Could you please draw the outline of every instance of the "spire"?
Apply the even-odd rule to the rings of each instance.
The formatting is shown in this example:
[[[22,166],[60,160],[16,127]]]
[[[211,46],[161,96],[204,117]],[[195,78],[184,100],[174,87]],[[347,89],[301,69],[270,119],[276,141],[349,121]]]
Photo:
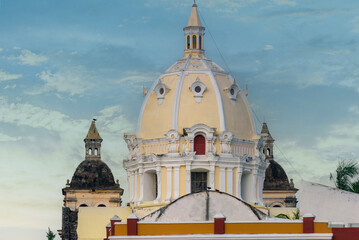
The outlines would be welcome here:
[[[195,1],[194,0],[194,5],[193,3],[191,14],[188,22],[187,27],[195,26],[199,27],[203,27],[202,26],[199,16],[197,9],[197,5]]]
[[[95,124],[96,119],[93,119],[93,120],[90,127],[87,135],[85,139],[99,139],[103,140],[102,139],[99,134]]]
[[[204,52],[203,47],[203,40],[205,28],[202,25],[197,9],[197,5],[195,1],[194,2],[189,19],[187,26],[183,29],[185,34],[185,41],[186,45],[185,50],[185,55],[189,56],[189,54],[202,54],[202,56]]]
[[[268,140],[274,140],[271,135],[270,133],[267,125],[265,121],[262,126],[261,134],[267,134],[268,136]]]
[[[88,160],[101,160],[101,143],[103,140],[100,136],[95,124],[96,119],[92,119],[94,120],[92,121],[87,135],[85,139],[84,138],[86,152],[86,156],[85,159]]]

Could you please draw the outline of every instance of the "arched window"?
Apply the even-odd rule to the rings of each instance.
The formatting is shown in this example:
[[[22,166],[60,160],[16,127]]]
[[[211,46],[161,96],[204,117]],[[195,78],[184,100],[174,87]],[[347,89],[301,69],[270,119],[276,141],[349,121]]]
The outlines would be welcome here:
[[[271,154],[270,148],[267,148],[267,156],[270,156]]]
[[[107,207],[103,204],[99,204],[98,207]]]
[[[88,205],[86,204],[82,204],[78,207],[88,207]]]
[[[206,143],[204,136],[200,135],[197,135],[194,139],[194,150],[196,153],[196,155],[205,155]]]
[[[197,39],[195,34],[193,37],[193,49],[196,49],[197,46],[196,45]]]
[[[199,49],[202,49],[202,36],[199,36]]]
[[[190,49],[190,36],[187,36],[187,49]]]
[[[95,148],[94,155],[98,155],[98,150],[99,149]]]

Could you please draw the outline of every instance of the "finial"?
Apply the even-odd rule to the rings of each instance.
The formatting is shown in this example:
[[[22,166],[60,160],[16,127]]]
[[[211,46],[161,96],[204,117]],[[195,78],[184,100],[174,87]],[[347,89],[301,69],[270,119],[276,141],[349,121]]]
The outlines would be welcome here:
[[[94,122],[98,120],[94,118],[93,119]]]
[[[70,184],[69,179],[67,179],[67,184],[66,182],[67,185]]]
[[[119,180],[117,178],[116,180],[116,184],[119,184]]]

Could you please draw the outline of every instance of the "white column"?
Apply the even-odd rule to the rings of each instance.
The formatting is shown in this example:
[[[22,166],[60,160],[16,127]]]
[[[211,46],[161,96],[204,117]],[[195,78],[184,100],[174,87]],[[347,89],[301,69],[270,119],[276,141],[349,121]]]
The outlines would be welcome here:
[[[253,187],[251,193],[252,197],[251,195],[251,202],[256,203],[258,203],[257,197],[258,187],[259,189],[258,182],[258,169],[254,170],[253,169],[251,174]]]
[[[140,182],[139,181],[140,189],[140,193],[138,201],[140,204],[143,200],[144,192],[144,175],[142,166],[139,170]]]
[[[224,167],[220,167],[220,191],[225,192],[226,190],[226,182],[225,169]]]
[[[127,171],[128,176],[129,192],[129,202],[131,202],[133,198],[133,195],[132,184],[133,186],[132,181],[132,171],[127,170],[129,171]]]
[[[134,195],[133,202],[137,202],[138,196],[138,178],[137,171],[138,170],[134,171],[134,176],[133,174],[134,180],[134,188],[133,186],[134,191]]]
[[[186,166],[186,194],[191,193],[191,167],[188,163]]]
[[[170,201],[172,196],[172,167],[167,167],[167,188],[166,201]]]
[[[190,49],[193,49],[193,36],[191,33],[190,38]]]
[[[209,180],[208,186],[212,189],[210,190],[215,190],[215,166],[211,164],[209,174],[209,178],[208,182]]]
[[[257,198],[259,205],[263,206],[265,205],[263,199],[263,187],[265,175],[265,172],[262,170],[260,170],[258,176],[258,185],[257,194]]]
[[[239,167],[237,170],[237,196],[238,198],[243,200],[241,192],[242,191],[241,187],[242,181],[241,182],[242,174],[243,169]]]
[[[157,203],[161,202],[162,194],[162,170],[161,172],[162,168],[161,167],[157,167],[156,169],[157,179],[157,196],[155,202],[156,203]]]
[[[233,168],[227,168],[227,193],[233,195]]]
[[[174,195],[173,200],[177,199],[178,197],[179,199],[180,183],[180,168],[178,167],[174,167]]]

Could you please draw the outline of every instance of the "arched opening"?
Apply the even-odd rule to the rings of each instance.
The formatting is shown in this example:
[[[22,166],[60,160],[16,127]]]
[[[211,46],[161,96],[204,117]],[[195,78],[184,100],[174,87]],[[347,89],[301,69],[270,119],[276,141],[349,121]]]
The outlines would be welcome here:
[[[282,206],[278,205],[275,205],[272,207],[276,208],[280,208]]]
[[[106,205],[102,204],[100,204],[96,207],[106,207]]]
[[[270,148],[267,148],[267,156],[270,156],[271,155],[271,151]]]
[[[192,43],[193,49],[195,49],[197,48],[197,38],[195,34],[193,37],[193,45]]]
[[[202,49],[202,36],[199,36],[199,49]]]
[[[206,143],[204,136],[200,135],[196,135],[198,136],[195,136],[194,141],[194,150],[196,153],[196,155],[205,155]]]
[[[91,148],[89,149],[90,155],[93,155],[93,149]]]
[[[190,36],[187,36],[187,49],[190,49]]]
[[[200,171],[195,171],[191,172],[191,193],[194,193],[203,191],[207,190],[207,175],[208,175],[206,171],[202,171],[198,170]]]
[[[78,207],[88,207],[88,205],[86,204],[82,204]]]
[[[94,155],[98,156],[96,155],[98,155],[98,150],[99,149],[95,148]]]
[[[144,178],[143,182],[144,186],[143,201],[152,201],[156,199],[158,194],[158,183],[156,171],[152,170],[151,170],[144,173]]]
[[[248,173],[243,173],[241,179],[241,195],[243,200],[249,202],[251,201],[251,193],[253,186],[251,184],[251,175]]]

